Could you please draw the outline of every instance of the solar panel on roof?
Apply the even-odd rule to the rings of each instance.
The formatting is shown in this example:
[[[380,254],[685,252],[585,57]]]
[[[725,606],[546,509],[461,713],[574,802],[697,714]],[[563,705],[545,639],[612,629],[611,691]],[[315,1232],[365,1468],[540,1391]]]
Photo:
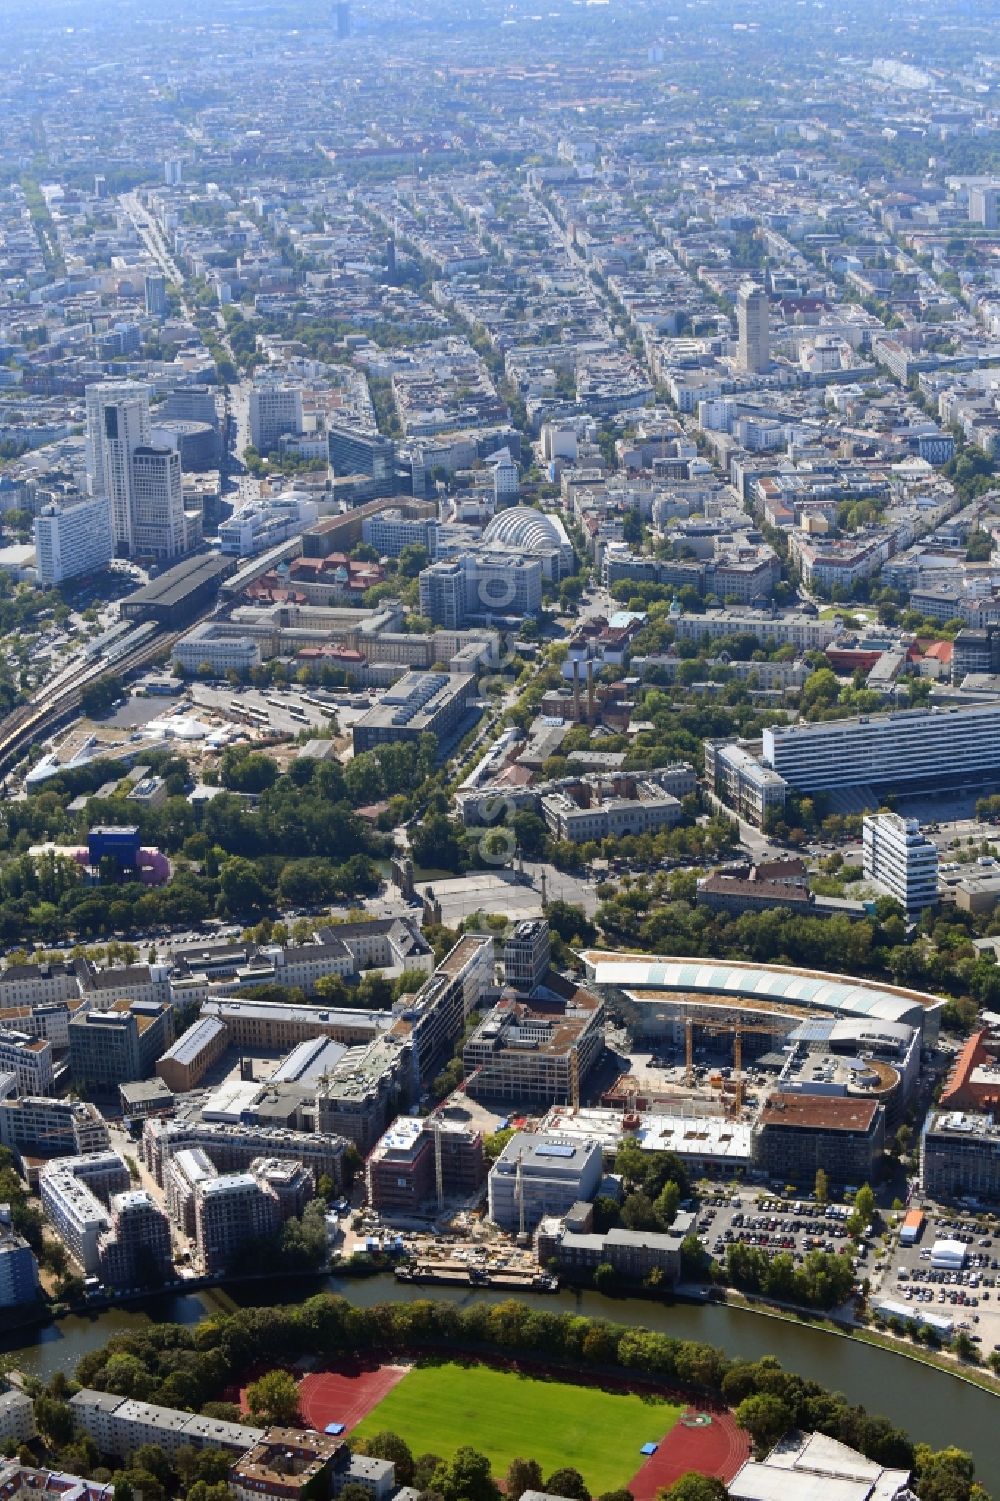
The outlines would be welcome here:
[[[535,1148],[535,1155],[569,1159],[573,1157],[576,1149],[573,1145],[547,1144]]]

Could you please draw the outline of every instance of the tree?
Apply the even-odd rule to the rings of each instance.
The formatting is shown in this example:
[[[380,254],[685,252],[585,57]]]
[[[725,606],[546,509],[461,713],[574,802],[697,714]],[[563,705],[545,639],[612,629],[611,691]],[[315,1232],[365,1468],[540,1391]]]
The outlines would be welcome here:
[[[414,830],[411,839],[411,849],[414,862],[425,869],[438,869],[455,872],[461,871],[465,862],[465,853],[459,826],[443,814],[437,813],[429,816]]]
[[[35,1399],[35,1418],[38,1429],[54,1447],[61,1447],[72,1440],[74,1429],[73,1411],[66,1402],[48,1395],[42,1394]]]
[[[440,1461],[432,1476],[429,1489],[438,1493],[447,1501],[499,1501],[499,1489],[491,1474],[488,1459],[470,1446],[463,1445],[458,1448],[452,1461]]]
[[[864,1227],[868,1226],[872,1220],[875,1208],[875,1199],[874,1192],[868,1184],[863,1184],[857,1193],[854,1202],[854,1211],[859,1217]]]
[[[594,1268],[593,1277],[593,1283],[596,1290],[605,1293],[613,1290],[617,1282],[617,1274],[613,1266],[608,1262],[602,1262]]]
[[[816,1170],[814,1193],[817,1203],[824,1204],[828,1203],[829,1191],[829,1184],[828,1177],[824,1169],[820,1167]]]
[[[483,1147],[487,1162],[492,1163],[497,1160],[508,1143],[516,1133],[515,1128],[510,1127],[491,1133],[484,1138]]]
[[[721,1480],[691,1471],[681,1477],[667,1489],[659,1492],[658,1501],[727,1501],[728,1491]]]
[[[758,1451],[767,1452],[779,1441],[792,1425],[792,1415],[786,1403],[779,1397],[767,1392],[760,1392],[745,1398],[735,1410],[736,1421],[749,1433]]]
[[[508,1467],[504,1484],[504,1494],[507,1501],[519,1501],[522,1494],[528,1490],[540,1491],[543,1487],[542,1471],[537,1461],[532,1459],[514,1458]]]
[[[277,1369],[269,1372],[248,1386],[246,1396],[251,1415],[279,1425],[291,1425],[299,1422],[299,1394],[297,1384],[287,1371]]]
[[[269,895],[260,878],[257,868],[252,861],[242,857],[233,857],[224,862],[219,873],[220,892],[227,910],[233,914],[243,914],[257,912],[268,904]]]
[[[968,1501],[971,1495],[975,1469],[971,1455],[953,1446],[936,1452],[926,1445],[918,1444],[916,1450],[916,1491],[922,1501]]]
[[[425,1453],[416,1457],[414,1462],[413,1485],[419,1491],[423,1492],[429,1490],[433,1476],[440,1465],[444,1462],[441,1457],[429,1452]]]
[[[626,1229],[633,1231],[658,1231],[661,1227],[660,1219],[654,1205],[645,1193],[637,1192],[627,1196],[622,1206],[621,1219]]]
[[[564,1467],[558,1469],[548,1477],[544,1488],[547,1493],[569,1498],[573,1501],[591,1501],[590,1493],[582,1476],[578,1470],[572,1467]]]
[[[382,1431],[363,1441],[362,1452],[371,1457],[391,1461],[395,1468],[396,1481],[399,1485],[408,1486],[412,1484],[414,1472],[414,1458],[408,1444],[396,1434],[390,1431]]]

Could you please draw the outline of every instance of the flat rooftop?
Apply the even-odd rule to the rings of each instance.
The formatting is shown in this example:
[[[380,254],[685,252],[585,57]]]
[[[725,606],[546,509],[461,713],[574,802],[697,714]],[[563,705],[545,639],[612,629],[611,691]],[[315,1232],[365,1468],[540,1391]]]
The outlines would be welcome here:
[[[180,602],[194,590],[221,578],[233,570],[233,560],[214,555],[205,555],[183,562],[166,571],[121,602],[132,609],[145,606],[169,607]]]
[[[866,1132],[870,1130],[879,1107],[877,1100],[835,1096],[777,1093],[769,1097],[760,1114],[760,1125],[840,1132]]]

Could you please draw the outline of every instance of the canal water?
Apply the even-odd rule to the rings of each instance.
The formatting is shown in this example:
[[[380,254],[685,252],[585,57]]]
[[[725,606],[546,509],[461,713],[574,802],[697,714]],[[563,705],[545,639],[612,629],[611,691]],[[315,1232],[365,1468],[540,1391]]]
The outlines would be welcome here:
[[[1000,1401],[949,1373],[846,1338],[725,1305],[667,1304],[567,1290],[543,1298],[545,1307],[653,1329],[718,1346],[731,1356],[755,1359],[771,1353],[787,1368],[841,1393],[873,1414],[882,1414],[918,1440],[939,1448],[953,1443],[974,1453],[979,1477],[988,1486],[1000,1476]],[[15,1365],[46,1380],[56,1369],[71,1374],[82,1354],[105,1343],[114,1334],[152,1321],[194,1324],[215,1313],[232,1311],[243,1302],[275,1302],[274,1284],[261,1284],[259,1298],[241,1288],[234,1293],[218,1290],[152,1299],[139,1309],[116,1308],[92,1317],[71,1317],[30,1332],[0,1332],[0,1351],[15,1356]],[[498,1302],[511,1295],[482,1289],[406,1286],[385,1275],[363,1280],[330,1278],[311,1284],[294,1283],[296,1301],[323,1287],[361,1306],[426,1297],[463,1305],[476,1301]]]

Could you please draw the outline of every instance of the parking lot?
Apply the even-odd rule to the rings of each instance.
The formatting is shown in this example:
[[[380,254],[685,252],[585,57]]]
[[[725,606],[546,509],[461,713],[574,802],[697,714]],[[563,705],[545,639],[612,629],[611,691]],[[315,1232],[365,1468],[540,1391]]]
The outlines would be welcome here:
[[[966,1217],[929,1216],[918,1242],[911,1247],[900,1246],[894,1232],[887,1265],[877,1282],[878,1296],[911,1306],[916,1316],[922,1309],[954,1319],[956,1331],[963,1328],[985,1356],[1000,1347],[1000,1235],[992,1232],[986,1222]],[[936,1240],[961,1241],[966,1247],[965,1265],[959,1270],[931,1266],[932,1249]]]
[[[816,1249],[837,1254],[852,1245],[844,1224],[852,1212],[850,1206],[837,1204],[823,1206],[805,1201],[789,1201],[764,1196],[732,1193],[721,1190],[701,1197],[697,1226],[707,1250],[717,1261],[724,1262],[729,1244],[745,1244],[759,1247],[772,1255],[787,1253],[800,1265],[808,1252]],[[864,1243],[859,1249],[859,1276],[864,1276],[869,1250]]]

